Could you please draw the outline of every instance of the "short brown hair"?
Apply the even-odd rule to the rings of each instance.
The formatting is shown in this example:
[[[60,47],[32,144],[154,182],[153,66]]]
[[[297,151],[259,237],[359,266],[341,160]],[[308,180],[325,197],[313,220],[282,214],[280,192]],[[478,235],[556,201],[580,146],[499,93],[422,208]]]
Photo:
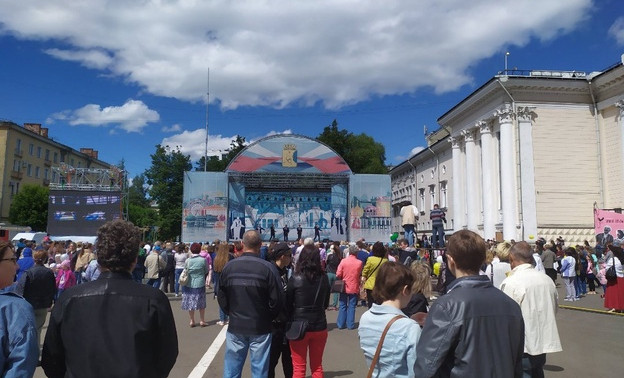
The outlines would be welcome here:
[[[463,230],[456,232],[448,239],[447,254],[454,259],[456,267],[460,270],[470,274],[478,274],[480,267],[485,261],[487,245],[481,236],[470,230]]]
[[[396,299],[402,291],[405,286],[407,286],[411,292],[411,290],[414,279],[411,270],[404,265],[394,262],[387,262],[382,264],[377,274],[372,294],[378,304],[388,300]]]
[[[138,251],[141,238],[141,230],[132,223],[122,220],[114,220],[106,223],[97,230],[97,261],[103,267],[113,271],[126,271],[130,269],[138,256]]]
[[[258,253],[260,250],[262,243],[261,237],[258,232],[254,230],[250,230],[245,232],[243,236],[243,251],[252,251]]]

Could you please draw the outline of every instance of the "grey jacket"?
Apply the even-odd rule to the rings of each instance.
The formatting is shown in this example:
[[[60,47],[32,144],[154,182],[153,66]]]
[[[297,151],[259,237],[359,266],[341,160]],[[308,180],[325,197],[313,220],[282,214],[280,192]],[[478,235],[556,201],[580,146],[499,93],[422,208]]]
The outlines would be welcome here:
[[[487,276],[470,276],[457,279],[450,284],[447,293],[436,300],[431,307],[418,344],[415,371],[415,377],[494,377],[501,378],[522,376],[522,359],[524,347],[524,323],[519,305],[500,290],[494,287]]]

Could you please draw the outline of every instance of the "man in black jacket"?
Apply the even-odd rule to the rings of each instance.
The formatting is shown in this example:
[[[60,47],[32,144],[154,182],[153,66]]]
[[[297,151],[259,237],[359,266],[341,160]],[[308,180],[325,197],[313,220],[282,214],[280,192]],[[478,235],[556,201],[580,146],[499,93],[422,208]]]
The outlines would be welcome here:
[[[252,377],[264,377],[268,376],[272,325],[272,321],[276,318],[282,308],[284,300],[283,288],[278,271],[275,265],[258,257],[262,242],[259,234],[254,230],[246,231],[243,237],[243,255],[227,263],[221,273],[219,284],[218,303],[225,313],[229,315],[229,325],[226,336],[226,343],[225,360],[223,378],[240,377],[248,350],[250,354]]]
[[[170,304],[164,293],[153,287],[134,282],[131,273],[136,262],[142,232],[131,223],[120,219],[106,223],[97,232],[97,258],[102,273],[97,280],[67,289],[55,304],[52,311],[42,353],[42,366],[47,377],[167,377],[177,358],[178,352],[177,334]]]
[[[479,269],[485,259],[486,245],[483,239],[472,231],[462,230],[454,233],[449,239],[447,250],[448,268],[457,278],[449,285],[447,293],[436,300],[431,307],[417,346],[417,359],[415,365],[415,377],[523,377],[522,360],[524,349],[524,322],[519,305],[500,290],[494,287],[487,276],[479,276]]]
[[[283,372],[285,378],[291,378],[293,374],[293,368],[290,347],[289,343],[285,336],[285,330],[288,319],[288,315],[285,307],[283,306],[277,318],[274,319],[272,325],[272,338],[270,350],[270,362],[268,378],[275,378],[275,370],[281,354]],[[269,254],[269,260],[275,264],[280,276],[284,294],[286,291],[288,279],[288,268],[291,264],[292,258],[291,248],[284,241],[275,246]]]

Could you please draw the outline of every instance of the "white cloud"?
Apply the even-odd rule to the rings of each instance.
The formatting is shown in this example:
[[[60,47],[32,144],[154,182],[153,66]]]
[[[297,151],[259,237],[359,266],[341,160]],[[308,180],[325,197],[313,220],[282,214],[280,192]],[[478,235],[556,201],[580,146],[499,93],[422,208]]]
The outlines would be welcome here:
[[[113,61],[112,57],[106,52],[98,49],[84,50],[75,50],[77,51],[54,49],[47,49],[46,53],[61,60],[74,61],[78,62],[89,68],[100,69],[105,69],[110,66]]]
[[[165,126],[164,125],[161,129],[161,131],[166,132],[177,132],[182,130],[181,126],[179,124],[175,124],[169,127]]]
[[[70,125],[75,126],[84,125],[97,127],[115,125],[120,129],[130,132],[141,132],[148,123],[159,121],[160,117],[158,113],[145,105],[142,101],[136,100],[129,100],[121,106],[110,106],[102,108],[99,104],[89,104],[75,110],[68,110],[51,115],[45,123],[52,123],[56,120],[68,120]],[[111,129],[112,133],[116,129]]]
[[[189,101],[203,100],[206,89],[206,74],[209,66],[211,100],[216,101],[226,110],[245,105],[282,108],[292,104],[305,105],[320,103],[329,108],[336,108],[378,96],[409,93],[423,87],[432,87],[437,94],[455,90],[473,81],[466,68],[509,47],[526,45],[531,39],[548,40],[570,31],[589,14],[594,5],[591,0],[529,0],[525,1],[461,0],[400,0],[389,2],[317,0],[312,1],[177,1],[127,2],[58,0],[4,1],[0,18],[0,33],[7,33],[24,40],[50,40],[58,43],[63,49],[48,49],[48,53],[60,59],[77,61],[88,67],[100,69],[140,86],[149,93]],[[619,39],[621,27],[617,26],[612,33]]]
[[[617,42],[620,45],[624,45],[624,17],[620,17],[615,20],[615,21],[611,26],[608,31],[609,35],[613,37]]]
[[[190,155],[192,161],[197,161],[203,156],[206,149],[205,137],[206,133],[204,128],[191,131],[186,130],[179,134],[174,135],[170,137],[164,138],[160,144],[163,146],[169,146],[172,148],[178,148],[183,154]],[[221,152],[225,153],[231,146],[231,142],[235,140],[238,135],[228,136],[224,136],[220,135],[209,135],[208,142],[208,155],[215,155]],[[288,129],[283,131],[271,131],[265,135],[253,140],[246,141],[246,145],[266,137],[279,134],[292,134],[292,130]]]
[[[426,149],[426,147],[420,146],[416,146],[418,147],[414,147],[410,152],[410,157],[415,155],[420,152]]]

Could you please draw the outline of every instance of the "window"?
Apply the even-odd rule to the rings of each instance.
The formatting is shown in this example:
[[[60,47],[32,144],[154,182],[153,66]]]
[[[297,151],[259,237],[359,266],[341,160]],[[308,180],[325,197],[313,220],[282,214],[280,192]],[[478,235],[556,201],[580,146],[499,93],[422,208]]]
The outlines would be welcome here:
[[[42,154],[42,147],[38,146],[37,149],[37,158],[41,158]]]
[[[70,163],[71,166],[74,166],[74,160],[75,159],[71,158]]]
[[[14,162],[13,167],[13,171],[18,172],[20,171],[20,167],[21,163],[20,160],[15,159]]]
[[[27,166],[27,174],[30,178],[32,175],[32,164],[29,163]]]
[[[447,181],[444,181],[440,183],[440,202],[439,204],[441,208],[447,208]]]
[[[17,139],[16,142],[16,151],[17,153],[21,153],[21,139]]]
[[[32,156],[34,155],[34,144],[30,143],[29,146],[29,155]]]
[[[56,181],[56,177],[57,175],[55,171],[52,171],[52,181],[54,182]]]
[[[57,163],[58,161],[58,153],[56,152],[54,152],[53,159],[54,163]]]
[[[446,174],[446,165],[443,165],[442,168],[442,173],[443,175]]]
[[[38,167],[35,167],[35,177],[38,178],[40,177],[40,167],[36,166]]]
[[[50,160],[50,151],[51,150],[47,149],[45,151],[45,160],[48,161]]]
[[[81,165],[81,161],[78,161],[78,166],[80,169]]]
[[[435,169],[431,169],[431,179],[434,179],[435,177]]]
[[[44,179],[46,179],[46,181],[49,177],[49,168],[44,168]]]
[[[430,207],[432,210],[435,203],[436,205],[436,194],[435,185],[431,185],[429,186],[430,200]]]
[[[422,188],[420,190],[419,188],[420,205],[419,207],[421,212],[424,212],[425,206],[425,190],[426,189]]]

